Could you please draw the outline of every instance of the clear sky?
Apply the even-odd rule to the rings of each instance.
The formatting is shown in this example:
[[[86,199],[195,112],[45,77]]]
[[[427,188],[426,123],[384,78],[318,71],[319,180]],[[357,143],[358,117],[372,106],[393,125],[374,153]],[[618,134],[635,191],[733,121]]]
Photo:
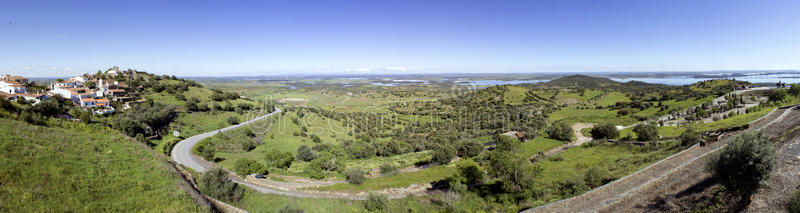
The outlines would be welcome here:
[[[33,76],[65,76],[102,69],[115,65],[158,73],[186,76],[203,76],[344,73],[534,72],[594,71],[735,70],[800,69],[800,1],[680,0],[580,1],[574,0],[530,1],[459,1],[437,0],[405,1],[376,0],[364,1],[332,0],[322,1],[283,0],[275,1],[62,1],[9,0],[0,2],[0,72]]]

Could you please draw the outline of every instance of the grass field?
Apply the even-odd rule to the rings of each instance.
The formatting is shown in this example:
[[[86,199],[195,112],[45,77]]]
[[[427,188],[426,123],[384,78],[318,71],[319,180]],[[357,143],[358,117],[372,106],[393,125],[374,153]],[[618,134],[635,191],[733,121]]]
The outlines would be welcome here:
[[[527,141],[521,144],[522,151],[521,156],[531,156],[537,153],[546,151],[564,144],[563,142],[543,137],[538,137]]]
[[[436,166],[414,172],[410,172],[374,178],[369,178],[363,183],[359,185],[355,185],[347,183],[334,184],[334,185],[316,188],[313,189],[320,190],[338,191],[351,192],[356,192],[377,190],[381,190],[386,188],[407,187],[412,184],[423,183],[428,183],[444,179],[452,175],[455,171],[452,165],[445,165],[443,166]]]
[[[116,131],[100,126],[87,126],[72,122],[50,120],[50,127],[34,126],[23,122],[0,118],[0,134],[5,136],[0,138],[0,195],[0,210],[14,212],[46,212],[50,211],[83,212],[125,212],[132,211],[155,212],[189,212],[208,211],[198,208],[190,197],[178,186],[179,178],[176,173],[168,170],[164,156],[149,150],[147,146],[127,139]]]
[[[619,178],[632,173],[672,154],[676,153],[681,150],[680,143],[676,141],[666,142],[662,147],[629,145],[606,145],[608,144],[590,146],[584,145],[567,150],[559,155],[562,160],[543,160],[536,163],[542,170],[542,176],[536,179],[536,183],[541,187],[552,187],[557,183],[572,178],[583,178],[583,176],[590,168],[595,167],[606,169],[612,177]],[[546,194],[545,199],[549,200],[548,196]],[[563,199],[561,196],[554,199]]]
[[[618,92],[610,92],[603,97],[594,103],[599,106],[608,106],[616,104],[617,102],[630,101],[630,99],[629,98],[625,96],[625,94]]]
[[[550,120],[553,121],[563,122],[571,125],[572,124],[581,122],[592,123],[597,123],[606,122],[611,123],[617,125],[627,125],[632,124],[637,122],[634,118],[628,117],[618,117],[616,111],[617,110],[595,109],[583,109],[567,108],[563,108],[559,110],[554,112],[549,115]]]

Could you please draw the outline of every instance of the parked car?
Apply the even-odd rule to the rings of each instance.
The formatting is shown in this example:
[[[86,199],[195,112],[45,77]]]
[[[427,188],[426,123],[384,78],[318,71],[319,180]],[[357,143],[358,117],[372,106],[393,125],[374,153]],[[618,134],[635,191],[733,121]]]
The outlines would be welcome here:
[[[255,174],[255,176],[254,174],[255,178],[260,179],[264,179],[267,177],[261,174]]]

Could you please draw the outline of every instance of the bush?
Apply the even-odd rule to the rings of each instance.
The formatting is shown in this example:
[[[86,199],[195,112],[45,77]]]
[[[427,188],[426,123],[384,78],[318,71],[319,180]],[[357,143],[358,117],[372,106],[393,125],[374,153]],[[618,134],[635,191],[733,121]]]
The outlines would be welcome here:
[[[794,96],[796,96],[800,95],[800,85],[796,84],[791,84],[790,88],[788,89],[788,93]]]
[[[229,180],[227,172],[220,168],[213,168],[202,174],[198,180],[198,184],[200,189],[204,194],[226,202],[237,202],[243,197],[244,193],[244,189],[240,187],[235,183]]]
[[[433,147],[433,153],[432,162],[442,164],[446,164],[450,162],[456,155],[456,150],[452,146],[444,144],[440,144]]]
[[[619,132],[616,127],[616,126],[610,123],[603,123],[598,125],[591,129],[590,134],[591,132],[591,137],[595,139],[615,139],[619,137]]]
[[[346,176],[347,180],[350,184],[359,185],[363,183],[366,179],[363,172],[357,169],[350,169],[346,172]]]
[[[306,145],[302,145],[298,148],[297,153],[297,159],[300,160],[308,162],[309,161],[314,160],[315,157],[313,151]]]
[[[397,170],[397,167],[392,164],[386,163],[385,163],[381,165],[380,168],[381,173],[384,174],[393,172]]]
[[[610,176],[607,170],[601,168],[595,167],[591,167],[586,173],[584,177],[584,180],[585,184],[592,188],[601,186],[606,183],[605,182]]]
[[[648,123],[643,123],[636,125],[633,130],[633,132],[637,134],[637,140],[640,141],[650,141],[658,139],[658,131],[656,126],[652,124]]]
[[[312,142],[316,143],[320,143],[322,142],[321,138],[318,135],[312,134],[311,133],[310,137],[312,141]]]
[[[773,145],[770,142],[768,137],[761,132],[755,132],[747,131],[734,136],[729,144],[717,155],[710,160],[709,167],[712,173],[720,182],[724,186],[732,191],[744,196],[745,199],[749,199],[749,195],[757,190],[762,182],[766,180],[777,161]]]
[[[291,153],[287,152],[282,152],[274,148],[267,152],[265,157],[267,164],[268,167],[279,168],[289,168],[294,158]]]
[[[699,143],[700,139],[700,134],[697,132],[692,128],[688,128],[687,130],[680,135],[681,144],[684,146],[690,146]]]
[[[461,156],[464,157],[472,157],[476,156],[482,152],[484,148],[484,147],[480,142],[474,141],[467,141],[461,143],[458,151]]]
[[[206,143],[202,144],[197,147],[197,151],[201,157],[208,161],[212,161],[215,160],[215,153],[216,151],[214,145],[209,143]]]
[[[769,94],[769,101],[774,102],[783,101],[785,98],[787,93],[785,89],[776,89]]]
[[[235,125],[240,123],[239,119],[235,116],[230,116],[227,120],[227,122],[231,125]]]
[[[365,208],[369,211],[382,211],[387,209],[388,197],[387,195],[383,194],[376,193],[370,192],[365,203]]]
[[[467,184],[479,183],[483,180],[485,173],[477,163],[473,160],[467,159],[459,162],[458,169],[459,175],[464,178],[464,182]]]
[[[302,213],[304,212],[301,208],[297,206],[293,203],[292,204],[288,204],[283,207],[283,208],[279,210],[279,213]]]
[[[797,190],[792,197],[788,204],[787,210],[791,213],[800,213],[800,190]],[[793,87],[795,86],[794,84]]]
[[[547,130],[548,138],[564,141],[570,141],[572,138],[574,134],[571,127],[565,123],[554,123],[554,124],[550,126]]]
[[[240,159],[236,161],[234,166],[234,170],[237,174],[241,176],[245,176],[251,174],[263,174],[267,173],[267,169],[261,164],[254,160],[246,159]]]

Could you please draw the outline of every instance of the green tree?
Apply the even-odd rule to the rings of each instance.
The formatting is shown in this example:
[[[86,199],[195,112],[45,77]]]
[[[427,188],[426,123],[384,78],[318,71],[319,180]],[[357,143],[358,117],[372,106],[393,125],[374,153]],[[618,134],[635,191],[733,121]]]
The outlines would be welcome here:
[[[484,149],[484,147],[480,142],[476,141],[465,141],[460,144],[458,152],[463,157],[472,157],[476,156],[481,153]]]
[[[638,124],[634,127],[633,132],[637,134],[637,140],[640,141],[650,141],[658,139],[658,130],[656,126],[652,124],[648,123],[641,123],[639,124]]]
[[[772,144],[767,136],[760,132],[745,131],[733,137],[728,145],[717,155],[711,158],[709,162],[709,167],[713,175],[719,180],[721,184],[735,193],[741,196],[745,205],[749,204],[750,195],[755,192],[768,177],[777,162],[777,158]]]
[[[309,161],[314,160],[315,157],[313,151],[306,145],[302,145],[298,148],[297,153],[297,159],[300,160],[308,162]]]
[[[294,156],[289,152],[282,152],[274,148],[271,148],[266,154],[265,158],[268,167],[279,168],[289,168],[291,164],[294,159]]]
[[[592,128],[590,132],[593,139],[615,139],[619,137],[619,132],[616,127],[616,126],[610,123],[602,123]]]
[[[204,159],[208,161],[212,161],[215,160],[215,156],[216,150],[214,145],[209,143],[205,143],[207,144],[200,144],[202,145],[198,146],[197,151]]]
[[[447,144],[439,144],[433,147],[433,157],[431,161],[435,163],[444,164],[446,164],[450,162],[456,155],[457,154],[455,148]]]
[[[487,175],[493,178],[497,178],[501,184],[501,189],[506,192],[513,193],[522,193],[531,192],[534,185],[534,179],[541,173],[541,169],[531,164],[527,159],[510,152],[492,152],[488,158]]]
[[[563,141],[569,141],[573,138],[574,134],[571,127],[565,123],[554,123],[547,129],[547,133],[549,138]]]
[[[458,175],[464,178],[464,183],[469,184],[473,184],[482,182],[484,178],[485,173],[477,163],[470,159],[466,159],[468,160],[463,160],[458,163]]]
[[[688,128],[687,130],[680,135],[681,144],[684,146],[690,146],[696,144],[700,142],[700,134],[697,132],[692,128]]]
[[[796,96],[800,95],[800,85],[796,84],[791,84],[790,88],[788,89],[788,93],[794,96]]]
[[[382,174],[390,173],[396,171],[397,169],[397,167],[393,164],[389,163],[385,163],[381,165],[380,166],[380,170]]]
[[[239,120],[237,116],[230,116],[227,120],[227,121],[230,125],[234,125],[239,124],[240,121]]]
[[[198,180],[198,184],[201,192],[204,194],[226,202],[237,202],[243,197],[244,193],[244,189],[240,187],[235,183],[229,180],[227,172],[220,168],[213,168],[202,174]]]
[[[773,91],[772,91],[769,96],[769,101],[774,102],[783,101],[785,98],[787,93],[785,89],[777,89]]]
[[[505,151],[515,153],[519,152],[521,148],[520,149],[521,144],[519,140],[516,139],[509,136],[503,135],[496,135],[495,137],[496,145],[496,149],[494,150],[501,151]]]
[[[234,166],[234,170],[237,174],[241,176],[245,176],[251,174],[263,174],[267,173],[267,170],[264,165],[261,164],[254,160],[246,159],[240,159],[236,161]]]

